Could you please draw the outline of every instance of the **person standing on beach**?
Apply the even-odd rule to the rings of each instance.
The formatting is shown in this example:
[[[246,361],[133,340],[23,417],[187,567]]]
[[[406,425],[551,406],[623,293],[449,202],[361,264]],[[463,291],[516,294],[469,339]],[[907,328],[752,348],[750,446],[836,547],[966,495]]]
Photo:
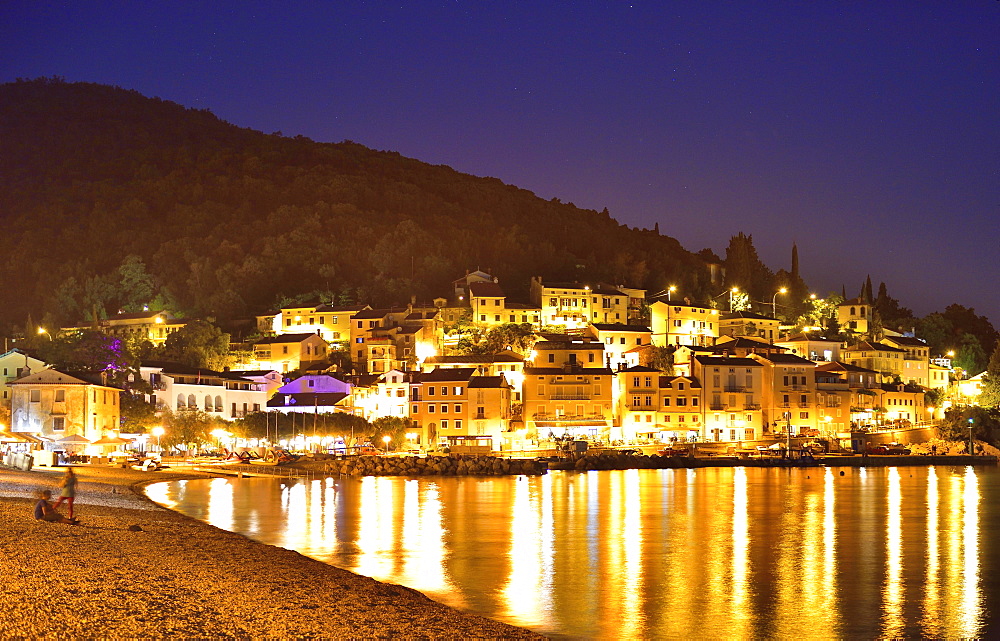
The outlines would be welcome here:
[[[74,502],[76,491],[77,478],[72,467],[67,467],[65,474],[60,484],[61,489],[61,494],[54,508],[58,508],[65,499],[68,504],[68,516],[70,520],[74,520]]]

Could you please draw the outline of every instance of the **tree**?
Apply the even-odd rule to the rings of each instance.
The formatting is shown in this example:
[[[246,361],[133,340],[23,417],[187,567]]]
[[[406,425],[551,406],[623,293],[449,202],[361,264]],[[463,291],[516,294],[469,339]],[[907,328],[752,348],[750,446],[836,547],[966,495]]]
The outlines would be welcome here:
[[[956,368],[960,368],[965,371],[967,378],[981,373],[984,369],[987,361],[987,356],[980,343],[978,338],[972,334],[966,333],[962,334],[960,346],[953,362]]]
[[[1000,408],[1000,339],[996,343],[986,368],[986,372],[978,399],[978,404],[981,406],[995,409]]]
[[[65,371],[76,371],[100,374],[105,377],[109,385],[125,388],[138,372],[139,362],[137,355],[133,352],[128,342],[116,337],[107,336],[98,331],[86,330],[59,336],[40,344],[40,353],[43,359],[57,369]]]
[[[232,364],[233,358],[230,352],[230,335],[221,331],[218,327],[206,321],[194,320],[170,334],[155,355],[161,359],[173,361],[197,368],[204,368],[220,371]]]
[[[186,450],[197,449],[202,445],[212,441],[211,432],[222,425],[222,421],[198,410],[186,410],[175,412],[166,409],[162,416],[164,434],[161,440],[164,446],[168,448],[179,446]]]
[[[653,346],[651,349],[651,357],[649,363],[649,367],[655,368],[668,375],[672,375],[674,371],[674,358],[675,346]]]
[[[726,253],[725,263],[727,284],[739,287],[755,299],[760,300],[765,294],[773,277],[772,273],[761,261],[753,244],[752,237],[741,232],[735,236],[731,237]]]
[[[974,439],[984,441],[993,445],[997,445],[997,438],[1000,433],[1000,413],[996,409],[973,406],[952,407],[945,413],[945,417],[939,428],[940,437],[947,440],[968,442],[971,425]]]
[[[144,433],[159,422],[154,405],[148,402],[143,394],[124,391],[120,396],[121,431],[128,433]]]
[[[139,312],[153,300],[155,287],[152,277],[147,273],[145,264],[139,256],[133,255],[127,255],[118,269],[119,282],[118,293],[118,298],[122,309],[127,312]]]
[[[460,349],[466,354],[496,354],[509,349],[521,356],[527,356],[537,339],[532,325],[527,323],[521,324],[508,323],[493,327],[483,333],[479,330],[470,331],[460,342]]]

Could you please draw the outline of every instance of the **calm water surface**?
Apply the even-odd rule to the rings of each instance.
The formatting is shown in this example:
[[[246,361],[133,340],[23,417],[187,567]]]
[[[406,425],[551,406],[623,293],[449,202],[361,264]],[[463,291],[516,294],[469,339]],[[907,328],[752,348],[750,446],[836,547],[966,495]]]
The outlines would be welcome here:
[[[550,635],[587,638],[686,637],[994,637],[1000,633],[995,617],[1000,598],[996,536],[1000,536],[1000,471],[993,467],[801,469],[719,468],[551,473],[541,477],[485,478],[361,478],[305,482],[264,479],[178,481],[150,486],[146,492],[155,501],[209,523],[379,580],[410,586],[441,602]]]

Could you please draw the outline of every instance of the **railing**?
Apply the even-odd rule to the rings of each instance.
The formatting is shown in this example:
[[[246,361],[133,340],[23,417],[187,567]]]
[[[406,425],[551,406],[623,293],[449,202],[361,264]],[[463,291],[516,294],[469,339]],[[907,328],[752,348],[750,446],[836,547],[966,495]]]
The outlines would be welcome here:
[[[602,413],[581,414],[564,414],[542,413],[536,413],[532,415],[532,419],[544,421],[571,421],[594,420],[608,420]]]
[[[744,405],[744,410],[752,411],[761,409],[761,405],[757,403],[748,403]]]
[[[776,406],[779,408],[786,408],[786,409],[791,407],[791,403],[782,402],[784,403],[778,403]]]
[[[721,403],[711,403],[709,407],[711,408],[709,409],[716,411],[720,411],[725,409],[725,405]]]
[[[587,394],[559,393],[556,393],[549,396],[550,399],[555,400],[591,400],[591,395]]]
[[[736,393],[745,392],[746,389],[745,386],[739,386],[725,385],[725,392],[731,392]]]

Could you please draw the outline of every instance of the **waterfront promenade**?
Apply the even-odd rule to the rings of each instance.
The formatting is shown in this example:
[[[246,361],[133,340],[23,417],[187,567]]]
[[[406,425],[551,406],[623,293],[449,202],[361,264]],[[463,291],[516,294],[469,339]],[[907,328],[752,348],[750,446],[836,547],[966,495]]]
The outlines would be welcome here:
[[[56,492],[62,470],[21,472],[0,467],[0,519],[5,524],[0,539],[0,591],[4,607],[0,619],[0,638],[212,637],[271,638],[314,637],[341,638],[542,638],[526,630],[449,608],[407,588],[382,583],[314,560],[288,550],[256,542],[162,508],[132,491],[132,484],[204,476],[195,474],[82,467],[76,467],[80,480],[76,512],[83,524],[75,526],[36,521],[31,514],[37,491],[47,488]]]

